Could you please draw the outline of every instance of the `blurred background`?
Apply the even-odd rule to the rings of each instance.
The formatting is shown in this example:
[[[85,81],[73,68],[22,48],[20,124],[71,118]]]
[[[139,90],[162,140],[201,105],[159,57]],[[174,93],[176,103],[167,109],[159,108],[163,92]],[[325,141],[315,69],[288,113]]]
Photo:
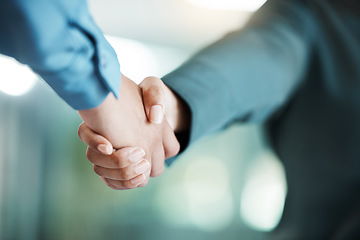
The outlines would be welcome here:
[[[7,57],[0,55],[0,239],[22,240],[49,239],[59,240],[80,239],[133,239],[137,240],[200,239],[214,240],[223,239],[264,239],[265,233],[275,228],[282,214],[286,189],[285,178],[283,168],[264,141],[261,126],[235,124],[222,132],[204,139],[193,146],[159,177],[154,179],[144,188],[127,191],[116,191],[108,188],[92,170],[92,166],[85,158],[86,146],[77,138],[77,128],[81,121],[76,112],[68,106],[41,80],[26,67]],[[122,72],[138,83],[145,77],[151,75],[160,77],[174,69],[203,47],[232,30],[241,28],[254,11],[263,4],[266,0],[130,0],[90,0],[89,4],[92,14],[118,54]]]

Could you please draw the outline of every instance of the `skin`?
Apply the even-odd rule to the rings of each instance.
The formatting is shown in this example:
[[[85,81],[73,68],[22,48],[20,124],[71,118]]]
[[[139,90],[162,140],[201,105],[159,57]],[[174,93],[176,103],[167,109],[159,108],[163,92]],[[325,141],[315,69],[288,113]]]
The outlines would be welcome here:
[[[94,166],[94,170],[104,181],[110,187],[117,190],[130,189],[145,186],[149,180],[149,176],[155,177],[160,175],[164,168],[164,160],[177,154],[179,150],[179,145],[173,131],[168,122],[163,116],[164,115],[166,90],[161,80],[147,80],[144,85],[147,90],[142,89],[123,75],[119,99],[117,99],[110,93],[106,99],[99,107],[92,109],[79,111],[80,116],[85,121],[80,126],[78,131],[80,139],[89,146],[87,150],[87,157]],[[146,116],[151,116],[156,123],[150,122]],[[157,84],[148,84],[152,81]],[[152,106],[156,106],[153,110]]]

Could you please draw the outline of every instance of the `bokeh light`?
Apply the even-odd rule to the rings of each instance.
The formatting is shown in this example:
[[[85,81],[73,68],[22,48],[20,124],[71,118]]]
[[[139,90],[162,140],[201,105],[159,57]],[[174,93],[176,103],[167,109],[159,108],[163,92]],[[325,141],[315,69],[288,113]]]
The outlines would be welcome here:
[[[142,43],[138,41],[116,37],[106,36],[107,39],[117,54],[120,64],[121,72],[128,77],[138,84],[146,77],[151,73],[155,72],[155,73],[159,72],[158,62],[149,47]]]
[[[260,155],[253,166],[249,171],[249,174],[242,192],[240,204],[241,216],[244,222],[254,229],[261,231],[270,231],[276,227],[282,216],[287,189],[284,170],[278,159],[270,152],[266,151]]]
[[[216,10],[241,11],[254,12],[260,8],[266,1],[267,0],[186,0],[189,2],[200,7],[202,7]]]
[[[206,231],[217,231],[222,230],[229,225],[233,217],[234,207],[229,185],[229,174],[225,166],[219,161],[210,157],[197,159],[197,160],[187,167],[184,177],[184,182],[187,199],[189,206],[189,212],[192,223],[199,228]]]
[[[18,62],[13,58],[2,55],[0,55],[0,91],[1,91],[7,94],[15,96],[19,96],[25,94],[31,90],[35,84],[38,78],[36,74],[27,66]]]

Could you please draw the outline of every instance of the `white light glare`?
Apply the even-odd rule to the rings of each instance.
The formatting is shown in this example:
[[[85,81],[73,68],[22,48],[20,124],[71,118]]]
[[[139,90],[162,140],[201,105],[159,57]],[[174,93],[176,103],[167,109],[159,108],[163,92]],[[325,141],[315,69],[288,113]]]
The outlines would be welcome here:
[[[205,231],[220,231],[226,228],[230,223],[233,217],[234,206],[229,186],[229,175],[225,166],[221,161],[208,157],[205,158],[196,160],[189,165],[185,173],[185,177],[184,181],[188,203],[190,219],[195,226]]]
[[[31,90],[35,84],[35,83],[38,78],[32,71],[29,67],[18,62],[13,58],[2,55],[0,55],[0,91],[10,95],[17,96],[23,95]]]
[[[242,193],[240,205],[241,211],[241,216],[245,223],[256,230],[265,231],[270,231],[276,227],[280,220],[283,212],[284,205],[287,189],[284,170],[281,164],[271,153],[267,153],[260,156],[258,163],[253,168],[249,175]]]
[[[157,75],[153,73],[159,72],[158,67],[158,62],[156,58],[149,48],[144,44],[138,41],[116,37],[108,36],[107,34],[106,38],[114,49],[117,54],[120,65],[121,71],[124,75],[128,77],[136,83],[139,84],[144,78],[153,75]]]
[[[186,0],[189,2],[200,7],[211,9],[220,10],[241,11],[255,12],[257,10],[267,1],[265,0]]]

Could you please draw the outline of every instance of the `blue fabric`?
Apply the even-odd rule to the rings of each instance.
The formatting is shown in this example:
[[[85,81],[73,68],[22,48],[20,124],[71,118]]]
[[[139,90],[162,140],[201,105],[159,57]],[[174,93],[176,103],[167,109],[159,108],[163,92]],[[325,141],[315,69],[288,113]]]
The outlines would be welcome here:
[[[276,5],[271,2],[257,12],[244,29],[230,33],[222,39],[201,51],[180,67],[171,73],[163,77],[163,81],[187,102],[192,114],[191,130],[189,134],[189,145],[203,136],[219,131],[235,121],[241,120],[245,122],[264,122],[278,109],[285,104],[302,81],[301,75],[305,70],[310,50],[309,44],[313,29],[308,12],[299,1],[291,1],[287,2],[277,1]],[[177,158],[173,158],[167,161],[169,164]]]
[[[111,91],[117,98],[119,91],[121,78],[120,69],[116,54],[90,16],[86,1],[82,0],[1,0],[0,15],[0,53],[13,57],[20,62],[28,65],[46,81],[56,92],[62,98],[71,106],[77,110],[93,108],[99,105]]]
[[[244,29],[231,34],[197,54],[181,67],[163,78],[164,82],[174,90],[188,105],[192,114],[191,130],[187,133],[188,138],[181,141],[182,149],[204,136],[223,129],[228,125],[235,122],[266,124],[269,139],[274,150],[284,164],[287,178],[288,192],[283,215],[279,225],[271,235],[271,239],[360,239],[360,93],[360,2],[351,0],[269,0],[255,15]],[[171,164],[176,158],[172,158],[167,163]]]

